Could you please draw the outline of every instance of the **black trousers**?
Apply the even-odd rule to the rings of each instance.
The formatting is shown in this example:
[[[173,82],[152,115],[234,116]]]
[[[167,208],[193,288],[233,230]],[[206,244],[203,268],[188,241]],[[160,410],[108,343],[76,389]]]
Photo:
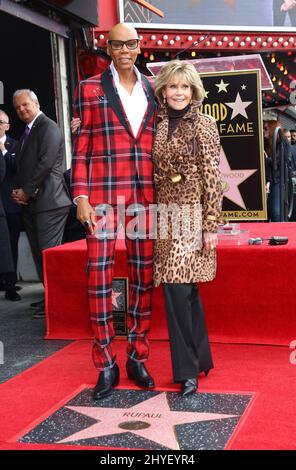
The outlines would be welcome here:
[[[164,283],[163,288],[166,306],[172,363],[174,382],[183,381],[187,379],[197,377],[200,372],[213,368],[213,364],[204,313],[197,285],[195,284],[178,284]]]
[[[1,215],[0,218],[0,268],[1,284],[1,288],[5,290],[9,289],[13,287],[13,275],[14,267],[12,254],[6,217],[5,215]]]
[[[18,245],[20,234],[20,233],[23,229],[22,218],[21,219],[21,214],[20,212],[18,213],[7,213],[6,216],[9,233],[13,258],[15,269],[15,273],[17,269],[18,257]]]
[[[27,234],[35,264],[40,281],[43,282],[43,272],[42,251],[48,248],[57,246],[61,244],[63,239],[64,231],[70,207],[64,207],[48,211],[31,214],[28,210],[24,209],[22,213],[24,227]]]

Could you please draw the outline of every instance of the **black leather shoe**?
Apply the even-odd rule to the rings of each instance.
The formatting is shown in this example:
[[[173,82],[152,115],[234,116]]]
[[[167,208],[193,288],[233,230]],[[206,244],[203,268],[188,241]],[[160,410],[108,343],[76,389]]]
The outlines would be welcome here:
[[[196,392],[198,387],[197,380],[196,378],[190,378],[192,379],[188,379],[182,382],[182,386],[181,391],[182,397],[185,397],[190,395]]]
[[[116,363],[113,367],[100,372],[98,380],[96,385],[94,389],[93,396],[94,400],[98,400],[108,396],[112,393],[113,388],[117,386],[119,382],[119,369]]]
[[[136,361],[128,360],[126,364],[126,368],[128,377],[129,379],[134,381],[139,387],[148,388],[154,388],[155,386],[153,378],[151,377],[146,368],[144,364],[141,362]]]
[[[17,293],[15,289],[10,289],[5,291],[5,299],[12,301],[20,301],[21,299],[20,295]]]
[[[33,318],[36,319],[44,319],[45,317],[45,310],[43,309],[38,309],[40,310],[36,310],[33,315]]]
[[[45,305],[45,301],[43,298],[41,301],[35,302],[30,304],[30,308],[36,310],[38,310],[43,309],[44,311]]]

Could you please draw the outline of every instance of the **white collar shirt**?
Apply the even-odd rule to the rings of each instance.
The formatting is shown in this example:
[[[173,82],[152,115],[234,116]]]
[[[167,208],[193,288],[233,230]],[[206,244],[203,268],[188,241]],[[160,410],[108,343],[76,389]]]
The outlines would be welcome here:
[[[0,137],[0,142],[4,144],[5,144],[7,137],[5,133],[4,135],[1,139]]]
[[[31,122],[27,124],[27,128],[28,126],[31,131],[33,125],[36,120],[42,113],[42,111],[39,111],[35,117]]]
[[[125,112],[131,128],[134,135],[136,137],[141,126],[144,116],[146,112],[148,102],[142,83],[141,79],[141,75],[137,68],[134,65],[134,70],[137,77],[137,81],[135,85],[131,94],[122,86],[120,82],[118,73],[112,61],[111,66],[110,66],[114,81],[116,87]]]
[[[4,135],[1,139],[0,137],[0,142],[4,144],[5,144],[7,137],[5,133]],[[5,149],[3,150],[2,151],[2,155],[5,155],[7,152],[7,150]]]

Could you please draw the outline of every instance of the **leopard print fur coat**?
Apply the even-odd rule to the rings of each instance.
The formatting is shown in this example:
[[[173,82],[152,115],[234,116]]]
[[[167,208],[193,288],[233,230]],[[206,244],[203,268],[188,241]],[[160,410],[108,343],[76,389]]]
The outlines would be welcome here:
[[[206,252],[202,245],[202,231],[216,232],[222,204],[222,187],[219,167],[220,141],[216,124],[213,118],[203,114],[198,110],[198,102],[194,102],[180,121],[170,140],[167,139],[169,117],[165,107],[160,108],[158,116],[158,122],[153,151],[155,170],[154,176],[157,201],[157,236],[154,253],[154,283],[156,287],[161,283],[188,283],[210,281],[216,276],[216,249]]]

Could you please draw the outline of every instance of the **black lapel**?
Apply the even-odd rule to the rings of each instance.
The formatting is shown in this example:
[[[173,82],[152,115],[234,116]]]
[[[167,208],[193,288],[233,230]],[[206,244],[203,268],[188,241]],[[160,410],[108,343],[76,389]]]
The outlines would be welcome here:
[[[130,135],[133,136],[132,132],[125,118],[122,108],[120,104],[119,97],[113,85],[112,73],[109,68],[102,73],[101,80],[102,87],[106,95],[111,106],[118,118],[121,123],[125,128]]]
[[[23,134],[20,139],[17,146],[16,151],[17,160],[21,160],[20,159],[22,155],[23,149],[24,148],[26,143],[23,145],[24,133]]]
[[[16,147],[18,142],[14,139],[8,135],[6,135],[5,147],[6,147],[8,151],[15,151]]]

